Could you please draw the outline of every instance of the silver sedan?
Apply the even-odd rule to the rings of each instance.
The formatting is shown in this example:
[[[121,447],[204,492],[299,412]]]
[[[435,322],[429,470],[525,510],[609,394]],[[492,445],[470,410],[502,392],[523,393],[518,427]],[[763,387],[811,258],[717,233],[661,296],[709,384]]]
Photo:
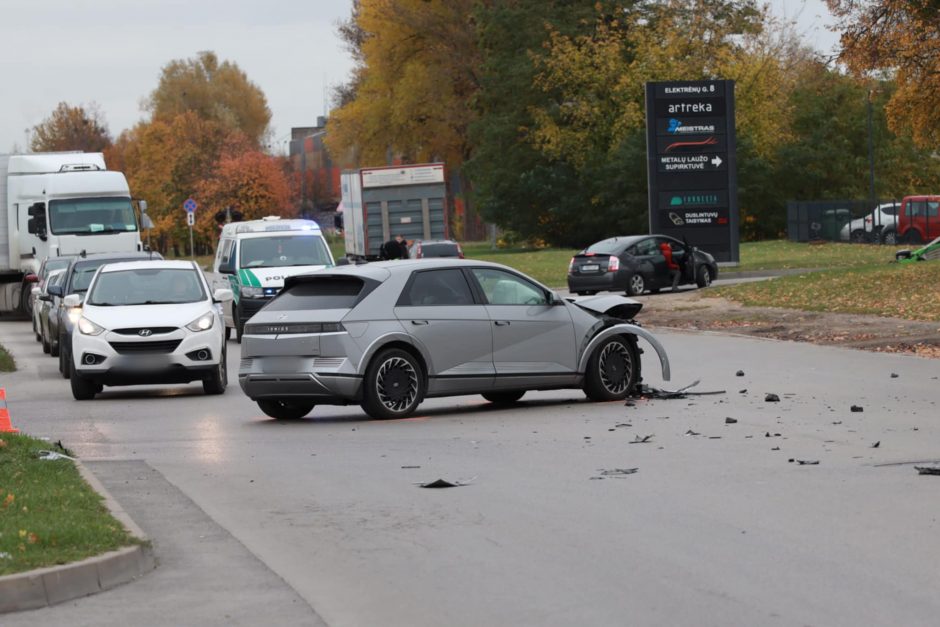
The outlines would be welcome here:
[[[238,380],[243,390],[267,415],[280,419],[301,418],[318,405],[360,404],[368,415],[382,420],[410,415],[424,398],[477,394],[494,403],[515,403],[529,390],[581,388],[591,400],[605,401],[626,398],[642,380],[638,338],[650,343],[658,355],[664,379],[669,380],[669,364],[665,351],[655,337],[632,321],[642,304],[616,294],[564,301],[548,288],[509,267],[475,260],[441,259],[420,261],[397,261],[340,267],[288,278],[281,293],[246,323]]]

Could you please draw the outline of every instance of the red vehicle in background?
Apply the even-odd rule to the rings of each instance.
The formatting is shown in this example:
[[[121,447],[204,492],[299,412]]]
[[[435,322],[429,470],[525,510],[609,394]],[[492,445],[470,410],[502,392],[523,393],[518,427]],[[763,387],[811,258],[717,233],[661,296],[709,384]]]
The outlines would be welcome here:
[[[922,196],[908,196],[903,198],[900,212],[898,213],[896,225],[898,241],[914,244],[921,244],[932,240],[940,236],[940,196]]]

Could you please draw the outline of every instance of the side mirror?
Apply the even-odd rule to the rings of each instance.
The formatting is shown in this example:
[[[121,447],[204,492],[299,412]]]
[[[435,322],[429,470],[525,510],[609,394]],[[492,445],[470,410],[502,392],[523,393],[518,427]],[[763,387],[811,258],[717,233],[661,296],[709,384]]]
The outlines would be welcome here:
[[[51,285],[47,287],[47,295],[51,296],[62,297],[64,294],[64,290],[63,286],[59,285]]]
[[[559,306],[564,305],[564,300],[556,294],[553,291],[550,295],[550,299],[549,301],[551,306]]]
[[[37,287],[33,287],[31,290],[31,294],[34,296],[38,296],[41,292],[41,288]]]
[[[146,213],[148,208],[148,205],[146,200],[139,200],[138,203],[140,210],[142,214]]]
[[[82,303],[81,296],[78,294],[70,294],[63,298],[63,305],[67,308],[75,308],[80,307]]]
[[[218,272],[222,274],[235,274],[234,267],[234,259],[230,257],[231,258],[226,259],[224,257],[219,266]]]
[[[340,258],[336,261],[336,266],[341,266],[348,265],[350,264],[350,260],[346,257],[345,256]]]
[[[214,291],[213,296],[213,300],[218,303],[232,301],[233,299],[233,293],[231,289],[225,288],[219,288]]]
[[[28,211],[29,218],[27,224],[27,231],[31,234],[39,236],[42,241],[46,239],[47,224],[46,219],[46,206],[44,202],[36,202],[29,206]]]
[[[154,224],[149,215],[145,213],[141,213],[141,229],[154,229]]]

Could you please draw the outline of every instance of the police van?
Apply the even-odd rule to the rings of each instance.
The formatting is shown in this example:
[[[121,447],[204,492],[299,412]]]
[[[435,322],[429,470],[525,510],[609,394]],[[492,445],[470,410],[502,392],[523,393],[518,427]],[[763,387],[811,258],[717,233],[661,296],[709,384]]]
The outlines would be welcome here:
[[[245,322],[275,296],[283,286],[285,277],[305,273],[336,265],[318,224],[312,220],[294,219],[281,219],[275,215],[258,220],[232,223],[224,225],[214,260],[211,276],[213,288],[231,288],[235,300],[222,304],[227,339],[235,329],[236,339],[240,342]]]

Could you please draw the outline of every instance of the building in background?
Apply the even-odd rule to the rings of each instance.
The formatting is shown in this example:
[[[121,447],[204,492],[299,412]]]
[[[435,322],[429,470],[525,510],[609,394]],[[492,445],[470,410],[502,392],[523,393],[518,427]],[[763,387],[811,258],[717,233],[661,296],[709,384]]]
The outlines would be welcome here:
[[[308,127],[295,127],[291,129],[291,138],[289,146],[289,156],[296,179],[295,183],[299,189],[299,212],[302,216],[314,219],[326,230],[333,227],[336,208],[340,201],[340,176],[342,168],[332,160],[324,144],[326,129],[326,117],[318,116],[316,126]]]

